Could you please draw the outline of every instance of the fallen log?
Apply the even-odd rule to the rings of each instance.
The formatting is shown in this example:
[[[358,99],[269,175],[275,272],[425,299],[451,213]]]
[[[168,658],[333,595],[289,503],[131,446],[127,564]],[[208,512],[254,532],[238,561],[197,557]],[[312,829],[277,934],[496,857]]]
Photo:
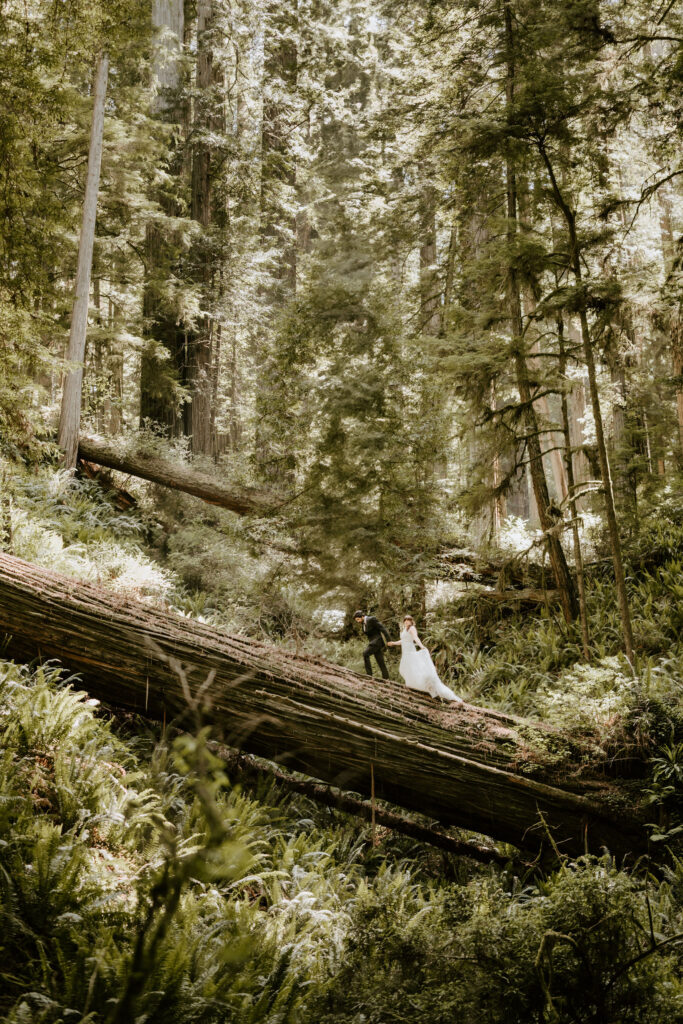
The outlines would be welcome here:
[[[292,497],[262,489],[231,484],[168,459],[136,451],[128,446],[91,436],[82,436],[79,441],[79,464],[84,475],[91,479],[96,476],[92,466],[105,467],[195,496],[208,503],[228,509],[240,515],[268,516],[281,508]],[[486,560],[467,550],[450,549],[439,555],[434,566],[435,577],[498,586],[502,565]],[[489,590],[480,592],[498,602],[519,602],[531,605],[557,600],[557,592],[523,587],[529,579],[542,578],[541,570],[536,566],[505,567],[507,584],[520,590],[508,589],[494,593]],[[126,500],[135,501],[124,490],[116,504]],[[111,490],[111,482],[103,480],[105,488]]]
[[[545,577],[543,567],[535,562],[507,558],[495,561],[471,550],[456,548],[441,550],[433,561],[433,575],[437,578],[457,582],[479,584],[506,589],[531,587],[542,590]]]
[[[311,777],[370,797],[372,775],[376,797],[450,825],[456,825],[532,851],[551,837],[561,852],[575,855],[607,846],[618,859],[643,853],[647,847],[646,831],[638,814],[624,798],[619,812],[612,809],[620,795],[616,782],[605,783],[606,795],[591,791],[591,797],[563,788],[562,779],[571,771],[571,756],[586,758],[574,740],[548,727],[467,705],[439,705],[390,681],[371,680],[323,661],[242,637],[225,634],[215,628],[68,578],[0,552],[0,636],[7,635],[7,654],[20,660],[56,659],[81,676],[93,696],[158,719],[175,717],[179,723],[212,723],[216,737],[233,747],[268,758]],[[564,744],[568,756],[558,769],[557,761]],[[551,742],[554,751],[552,762],[543,752]]]
[[[252,756],[233,751],[226,752],[223,748],[220,753],[231,776],[252,785],[263,779],[272,779],[289,793],[301,794],[316,803],[373,822],[378,826],[394,831],[454,855],[468,857],[480,863],[495,863],[503,867],[515,859],[495,848],[472,840],[461,839],[396,813],[371,801],[361,799],[349,793],[311,779],[305,779],[279,769],[269,762],[256,762]]]
[[[283,497],[271,492],[256,488],[224,483],[218,479],[167,459],[121,448],[117,445],[96,437],[81,437],[79,441],[79,458],[83,461],[108,468],[196,496],[208,503],[228,509],[238,514],[263,516],[273,512],[284,501]]]
[[[114,481],[111,473],[79,458],[77,465],[77,475],[82,479],[86,479],[94,482],[109,496],[112,503],[119,511],[129,511],[137,507],[137,500],[125,488],[118,486]]]
[[[515,590],[511,589],[501,590],[482,590],[475,596],[482,600],[488,600],[498,604],[521,603],[533,605],[558,602],[560,598],[560,591],[554,589],[550,590],[538,590],[530,588]]]

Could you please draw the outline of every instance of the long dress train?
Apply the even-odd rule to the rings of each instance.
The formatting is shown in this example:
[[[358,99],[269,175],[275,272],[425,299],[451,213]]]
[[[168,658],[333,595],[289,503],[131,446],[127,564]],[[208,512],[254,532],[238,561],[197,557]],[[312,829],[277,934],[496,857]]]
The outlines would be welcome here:
[[[440,680],[429,652],[425,648],[417,649],[410,634],[407,630],[402,630],[400,636],[402,653],[399,667],[399,671],[407,686],[412,689],[428,693],[433,697],[438,697],[448,701],[462,703],[462,699],[458,696]]]

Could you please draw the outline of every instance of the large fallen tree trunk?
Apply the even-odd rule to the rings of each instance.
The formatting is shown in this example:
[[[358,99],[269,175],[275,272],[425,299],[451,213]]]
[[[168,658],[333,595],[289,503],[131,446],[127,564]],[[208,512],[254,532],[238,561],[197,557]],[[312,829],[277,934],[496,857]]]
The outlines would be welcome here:
[[[112,469],[196,496],[208,503],[226,508],[241,515],[267,515],[283,503],[283,498],[274,493],[256,488],[224,483],[218,479],[167,459],[122,448],[116,444],[92,437],[81,437],[79,443],[79,458],[90,463]]]
[[[200,722],[213,723],[217,737],[235,748],[261,755],[323,781],[370,796],[372,775],[376,797],[432,817],[445,825],[456,825],[532,850],[551,837],[562,852],[577,854],[606,846],[619,858],[646,850],[646,833],[636,813],[625,802],[617,815],[594,787],[591,798],[567,788],[561,780],[570,774],[572,748],[577,761],[586,755],[556,731],[472,706],[437,705],[395,683],[368,679],[323,661],[246,639],[62,576],[0,552],[0,635],[8,634],[7,653],[21,660],[54,658],[80,674],[93,696],[159,719],[173,717],[194,727]],[[541,751],[552,745],[555,767],[550,769]],[[615,781],[605,784],[612,802],[619,797]],[[564,748],[568,756],[558,769],[558,752]]]
[[[371,800],[363,800],[349,793],[311,779],[304,779],[278,768],[268,761],[255,760],[253,756],[219,747],[219,753],[223,758],[231,776],[252,785],[265,780],[272,780],[288,792],[300,794],[323,806],[361,818],[373,824],[399,833],[457,856],[465,856],[482,863],[497,863],[500,867],[510,863],[513,859],[496,848],[471,840],[462,839],[403,816],[382,806]]]

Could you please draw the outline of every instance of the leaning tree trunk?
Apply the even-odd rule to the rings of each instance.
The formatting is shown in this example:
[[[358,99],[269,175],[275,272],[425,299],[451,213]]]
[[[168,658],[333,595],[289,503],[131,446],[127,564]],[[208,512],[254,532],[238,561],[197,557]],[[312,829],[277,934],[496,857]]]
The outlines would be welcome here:
[[[575,786],[586,752],[558,731],[471,706],[441,706],[389,681],[374,681],[323,661],[236,636],[42,569],[0,552],[0,636],[8,634],[7,653],[19,659],[56,659],[82,676],[93,696],[145,715],[195,727],[210,722],[223,742],[365,796],[374,795],[410,810],[526,848],[539,848],[550,836],[562,852],[574,855],[606,846],[618,857],[645,852],[646,834],[636,815],[621,811],[617,817],[599,798],[600,786],[595,777],[586,784],[593,797],[569,790],[565,780],[573,774]],[[542,751],[552,747],[554,768],[547,768]],[[606,787],[614,796],[614,782]]]
[[[109,62],[108,54],[104,52],[99,55],[95,72],[93,92],[93,111],[86,183],[78,257],[76,284],[67,357],[69,366],[64,383],[58,437],[58,442],[64,453],[64,465],[70,470],[76,466],[80,425],[83,369],[85,353],[88,307],[103,140],[104,114]]]
[[[371,822],[373,826],[389,829],[457,856],[468,857],[482,863],[496,863],[503,867],[511,863],[508,854],[491,845],[485,845],[473,839],[463,839],[410,818],[377,804],[376,800],[363,800],[349,793],[311,779],[306,779],[278,768],[270,762],[217,745],[217,752],[224,762],[232,779],[256,786],[264,782],[274,782],[281,788],[290,793],[300,794],[321,805]]]
[[[619,530],[614,499],[614,493],[603,423],[598,387],[593,344],[588,317],[585,292],[582,279],[581,252],[578,236],[575,211],[568,203],[558,182],[551,158],[543,142],[538,142],[538,149],[547,171],[555,204],[565,220],[569,243],[569,266],[573,273],[578,295],[580,300],[578,309],[584,358],[586,364],[596,436],[596,441],[605,502],[605,508],[622,630],[625,654],[632,665],[634,657],[634,645],[632,625],[625,578]]]
[[[91,437],[81,437],[79,443],[79,456],[81,460],[131,475],[196,496],[208,503],[222,507],[241,515],[265,515],[273,511],[285,501],[285,496],[264,489],[224,483],[220,479],[198,472],[171,460],[128,450],[114,443]]]

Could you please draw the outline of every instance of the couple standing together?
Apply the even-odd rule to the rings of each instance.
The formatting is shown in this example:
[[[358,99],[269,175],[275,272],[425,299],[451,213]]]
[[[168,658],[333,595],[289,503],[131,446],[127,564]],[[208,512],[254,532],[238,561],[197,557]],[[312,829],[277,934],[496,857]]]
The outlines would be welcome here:
[[[384,659],[383,650],[385,646],[401,646],[401,657],[399,671],[407,686],[412,689],[428,693],[433,697],[439,697],[445,700],[463,703],[462,699],[441,682],[429,653],[420,640],[412,616],[408,615],[404,616],[399,641],[390,641],[388,629],[377,619],[360,610],[354,613],[354,620],[361,624],[368,641],[368,645],[363,653],[366,674],[372,676],[371,657],[375,657],[383,678],[388,679],[389,675]]]

